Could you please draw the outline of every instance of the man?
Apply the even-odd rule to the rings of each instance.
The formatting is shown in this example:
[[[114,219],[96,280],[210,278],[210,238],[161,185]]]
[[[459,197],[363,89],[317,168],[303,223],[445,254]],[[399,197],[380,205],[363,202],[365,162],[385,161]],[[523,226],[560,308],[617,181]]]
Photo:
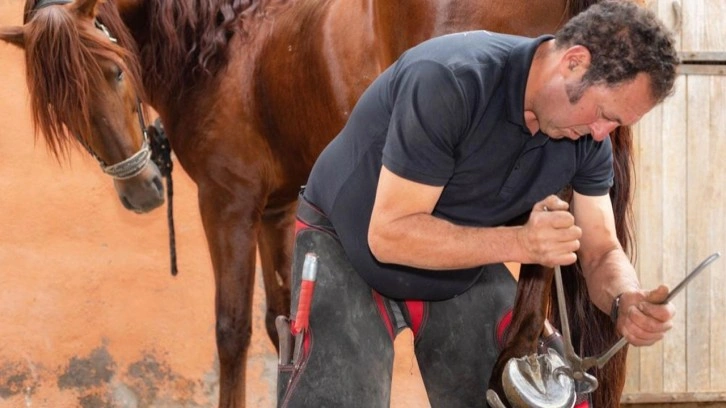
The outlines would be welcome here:
[[[389,406],[394,334],[407,325],[414,331],[416,356],[432,407],[486,407],[485,388],[498,351],[497,324],[514,299],[515,283],[502,263],[512,262],[555,266],[580,262],[593,304],[608,314],[614,301],[619,303],[618,331],[634,346],[653,345],[671,326],[673,306],[659,304],[668,291],[664,286],[650,292],[640,288],[634,269],[617,241],[609,192],[613,181],[612,154],[609,133],[617,127],[633,124],[671,93],[677,60],[671,36],[652,13],[629,2],[602,2],[571,20],[553,37],[525,38],[478,31],[438,37],[411,49],[377,79],[361,97],[344,129],[321,154],[305,187],[297,215],[304,227],[297,233],[293,275],[294,288],[299,286],[303,255],[314,252],[319,264],[310,323],[296,363],[279,380],[286,391],[278,404],[293,407],[370,407]],[[554,195],[569,184],[574,190],[571,205]],[[506,224],[530,211],[526,224],[515,227]],[[294,320],[298,295],[293,297]]]

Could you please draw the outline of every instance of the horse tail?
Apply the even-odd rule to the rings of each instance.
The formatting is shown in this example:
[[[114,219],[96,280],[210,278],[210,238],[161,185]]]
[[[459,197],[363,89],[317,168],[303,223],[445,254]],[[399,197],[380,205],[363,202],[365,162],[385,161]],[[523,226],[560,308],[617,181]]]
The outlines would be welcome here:
[[[538,265],[522,265],[516,295],[512,320],[506,334],[505,345],[496,362],[490,378],[489,387],[504,397],[502,377],[505,365],[510,358],[533,354],[536,350],[538,337],[542,333],[545,314],[560,328],[556,291],[552,283],[552,270]],[[572,341],[578,356],[599,355],[618,341],[619,335],[609,316],[596,308],[590,300],[580,264],[561,267]],[[631,199],[632,193],[632,133],[630,128],[620,127],[612,135],[614,167],[614,184],[610,192],[618,238],[626,254],[634,258]],[[619,406],[625,382],[627,346],[612,358],[603,369],[594,368],[592,374],[599,380],[599,386],[592,396],[593,407],[608,407]]]
[[[583,357],[588,356],[599,355],[617,342],[619,336],[608,315],[596,308],[590,301],[587,293],[585,281],[578,266],[569,266],[561,268],[572,341],[576,352]],[[598,379],[599,386],[591,397],[591,401],[596,408],[620,406],[620,398],[625,383],[626,365],[626,354],[627,346],[612,358],[602,369],[594,368],[589,372]],[[556,295],[554,287],[551,291],[551,306],[552,320],[556,326],[560,327],[559,313],[556,301]]]
[[[504,398],[506,394],[504,388],[502,375],[508,361],[513,358],[517,358],[535,353],[543,330],[547,307],[550,300],[548,294],[552,285],[553,269],[534,264],[522,264],[520,270],[517,286],[517,290],[513,308],[512,319],[504,335],[504,345],[493,368],[487,388],[495,391],[500,398]],[[508,407],[510,406],[505,399],[501,401]]]
[[[590,356],[600,354],[617,342],[620,336],[608,315],[596,308],[590,300],[579,263],[562,268],[563,280],[566,296],[568,313],[574,347],[580,356]],[[632,228],[633,218],[631,197],[633,186],[632,130],[628,127],[620,127],[611,135],[614,163],[614,184],[610,192],[618,238],[625,252],[633,261],[635,252]],[[608,407],[619,406],[622,393],[625,383],[627,346],[618,353],[601,369],[595,368],[592,374],[599,380],[599,386],[592,397],[594,407]],[[551,290],[550,315],[555,324],[559,326],[556,296],[555,290]]]

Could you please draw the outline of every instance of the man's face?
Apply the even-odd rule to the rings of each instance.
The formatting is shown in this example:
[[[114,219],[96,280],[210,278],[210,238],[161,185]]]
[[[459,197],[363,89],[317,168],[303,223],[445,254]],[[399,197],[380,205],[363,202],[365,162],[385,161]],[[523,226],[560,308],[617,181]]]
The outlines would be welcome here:
[[[649,76],[640,73],[634,80],[616,87],[610,87],[603,85],[590,85],[583,90],[581,78],[565,82],[566,99],[560,103],[553,103],[545,117],[544,123],[540,123],[541,130],[546,134],[555,139],[567,138],[575,140],[586,134],[591,134],[595,140],[602,141],[618,126],[634,124],[656,105],[651,97]]]

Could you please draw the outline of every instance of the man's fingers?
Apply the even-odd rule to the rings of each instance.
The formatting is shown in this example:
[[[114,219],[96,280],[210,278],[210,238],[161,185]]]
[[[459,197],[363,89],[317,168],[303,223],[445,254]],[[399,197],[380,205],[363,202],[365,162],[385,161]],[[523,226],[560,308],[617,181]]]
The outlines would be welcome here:
[[[648,317],[660,322],[667,322],[672,319],[675,313],[674,305],[665,303],[669,293],[668,287],[664,285],[660,285],[659,287],[646,293],[645,299],[646,300],[638,304],[638,310]]]
[[[637,306],[631,306],[627,311],[627,319],[625,325],[623,334],[631,344],[638,346],[645,346],[650,345],[662,339],[665,333],[672,328],[672,321],[666,305],[656,305],[643,302]]]
[[[667,322],[671,320],[675,314],[675,307],[671,304],[652,303],[646,302],[641,302],[638,306],[639,311],[645,316],[660,322]]]
[[[646,300],[651,303],[659,304],[664,303],[669,293],[668,287],[664,285],[660,285],[659,287],[649,292],[646,296]]]
[[[551,195],[546,198],[537,204],[538,209],[542,211],[567,211],[569,208],[569,203],[562,200],[558,197],[554,195]]]
[[[571,213],[563,211],[558,211],[548,215],[552,227],[558,229],[565,229],[574,227],[578,232],[580,227],[576,227],[574,217]]]
[[[580,240],[583,231],[575,223],[574,216],[568,210],[570,205],[556,196],[551,195],[536,204],[525,227],[523,236],[526,247],[532,255],[533,262],[549,266],[560,265],[569,265],[577,261],[576,251],[580,249]]]
[[[640,347],[645,346],[649,346],[659,341],[664,337],[664,333],[651,333],[636,331],[628,331],[625,336],[630,344]]]

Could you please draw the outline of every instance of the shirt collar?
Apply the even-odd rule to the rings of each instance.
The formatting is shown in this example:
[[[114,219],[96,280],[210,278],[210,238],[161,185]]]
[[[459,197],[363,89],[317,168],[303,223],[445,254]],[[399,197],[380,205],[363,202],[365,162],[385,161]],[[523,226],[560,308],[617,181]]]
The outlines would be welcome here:
[[[513,48],[505,65],[505,70],[508,74],[505,79],[505,83],[507,91],[507,119],[512,123],[522,127],[528,134],[529,132],[524,121],[524,101],[528,75],[535,52],[538,46],[544,42],[555,38],[551,35],[543,35],[529,41],[525,41],[520,43]]]

